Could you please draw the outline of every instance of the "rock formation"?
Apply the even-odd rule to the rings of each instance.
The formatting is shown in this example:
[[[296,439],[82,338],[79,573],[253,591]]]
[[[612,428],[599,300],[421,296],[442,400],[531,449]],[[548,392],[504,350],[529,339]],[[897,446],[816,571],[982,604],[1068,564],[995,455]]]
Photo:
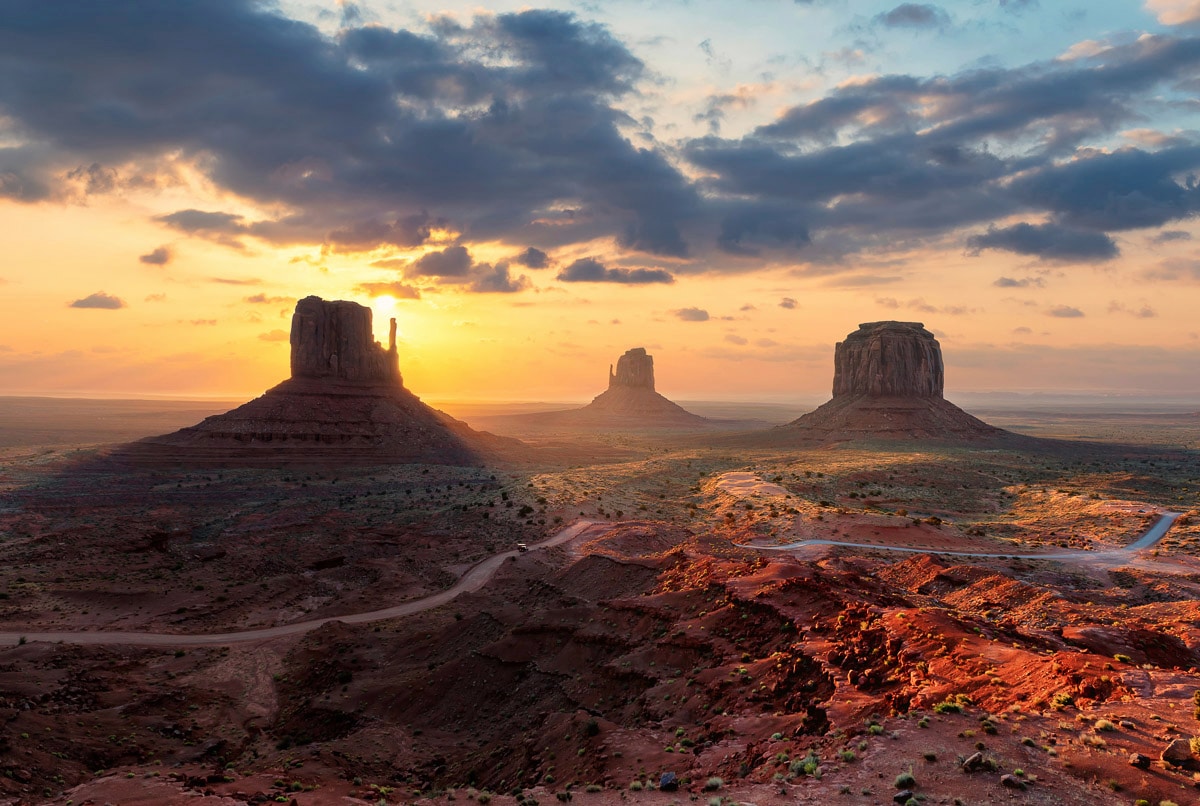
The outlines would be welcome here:
[[[854,396],[943,397],[944,371],[940,347],[935,337],[919,323],[889,321],[862,324],[842,342],[836,344],[833,397]]]
[[[401,382],[396,345],[396,319],[390,319],[389,347],[385,350],[373,337],[371,310],[352,301],[326,301],[314,295],[298,301],[292,320],[290,340],[291,346],[291,378],[330,379],[353,382],[380,383]]]
[[[473,430],[465,424],[427,406],[402,384],[396,347],[396,322],[392,319],[387,349],[373,339],[371,310],[354,302],[325,300],[312,296],[298,301],[291,326],[291,377],[245,405],[174,433],[131,445],[125,456],[151,463],[251,465],[419,462],[441,464],[476,464],[495,454],[518,447],[520,443]]]
[[[979,441],[1009,436],[943,399],[944,371],[940,344],[921,323],[886,321],[863,324],[836,346],[832,400],[789,424],[773,430],[776,438],[804,441],[839,441],[857,439],[924,439],[944,441]]]
[[[500,427],[506,423],[539,429],[556,427],[622,430],[707,427],[712,423],[705,418],[687,411],[655,391],[653,358],[644,348],[638,347],[627,351],[619,358],[614,368],[610,364],[607,389],[586,406],[576,409],[495,418]]]
[[[615,374],[610,365],[608,389],[577,413],[580,420],[592,420],[599,424],[608,424],[629,427],[686,427],[706,424],[705,418],[692,414],[655,391],[653,359],[643,347],[629,349],[617,361]]]
[[[618,359],[615,374],[610,364],[609,379],[609,388],[620,387],[647,389],[651,391],[655,390],[653,363],[653,357],[647,354],[645,348],[638,347],[629,350]]]

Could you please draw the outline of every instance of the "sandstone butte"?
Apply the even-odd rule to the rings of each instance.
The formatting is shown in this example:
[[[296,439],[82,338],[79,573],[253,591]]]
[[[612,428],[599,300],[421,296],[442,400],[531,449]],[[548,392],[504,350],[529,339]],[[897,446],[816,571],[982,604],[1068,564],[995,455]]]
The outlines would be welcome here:
[[[125,458],[152,463],[218,465],[368,464],[386,462],[417,462],[437,464],[478,464],[494,454],[521,443],[478,431],[425,404],[404,386],[398,363],[395,319],[391,320],[389,343],[386,348],[374,340],[371,309],[350,301],[328,301],[312,295],[298,301],[290,326],[291,377],[246,404],[175,433],[136,442],[122,453]]]
[[[694,428],[708,425],[710,420],[689,412],[656,391],[653,358],[643,347],[628,350],[619,357],[615,367],[609,366],[608,388],[587,405],[578,409],[520,416],[523,421],[543,425],[606,428]]]
[[[836,345],[832,399],[813,411],[771,432],[776,440],[838,441],[864,439],[923,439],[950,442],[987,442],[1015,436],[989,425],[944,399],[944,367],[940,344],[922,323],[884,321],[865,323]]]

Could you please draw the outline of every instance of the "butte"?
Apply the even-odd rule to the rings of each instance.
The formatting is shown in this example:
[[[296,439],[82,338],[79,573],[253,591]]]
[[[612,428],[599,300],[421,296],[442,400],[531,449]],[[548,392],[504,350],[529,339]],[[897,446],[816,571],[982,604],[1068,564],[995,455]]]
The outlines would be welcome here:
[[[923,440],[958,443],[991,443],[1016,436],[982,421],[943,399],[944,369],[940,344],[922,323],[885,321],[862,324],[835,347],[833,398],[815,410],[769,432],[774,442],[833,442],[867,440]]]
[[[291,377],[242,406],[171,434],[147,439],[126,447],[119,457],[150,464],[250,466],[413,463],[476,465],[507,449],[521,445],[517,441],[477,431],[426,404],[403,385],[396,347],[396,321],[392,318],[388,348],[373,340],[371,309],[351,301],[327,301],[311,295],[297,302],[291,325]]]
[[[597,396],[587,405],[579,409],[510,416],[505,418],[528,426],[549,427],[621,429],[671,429],[703,428],[711,424],[708,419],[689,412],[656,391],[653,358],[644,348],[638,347],[627,351],[619,358],[614,368],[610,364],[607,390]]]

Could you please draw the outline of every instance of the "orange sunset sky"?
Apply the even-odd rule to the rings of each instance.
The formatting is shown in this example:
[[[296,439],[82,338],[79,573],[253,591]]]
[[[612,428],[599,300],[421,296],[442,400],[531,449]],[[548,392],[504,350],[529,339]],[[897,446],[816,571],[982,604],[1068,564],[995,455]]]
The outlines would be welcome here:
[[[784,400],[828,392],[834,344],[862,321],[923,321],[943,343],[949,391],[1059,391],[1180,396],[1200,394],[1199,165],[1200,3],[1072,3],[720,2],[487,4],[175,2],[163,5],[28,2],[6,2],[0,30],[0,394],[251,397],[286,377],[290,315],[296,299],[311,294],[371,305],[379,338],[396,316],[405,384],[431,399],[583,400],[603,389],[609,364],[628,347],[646,346],[655,357],[659,390],[680,398]]]

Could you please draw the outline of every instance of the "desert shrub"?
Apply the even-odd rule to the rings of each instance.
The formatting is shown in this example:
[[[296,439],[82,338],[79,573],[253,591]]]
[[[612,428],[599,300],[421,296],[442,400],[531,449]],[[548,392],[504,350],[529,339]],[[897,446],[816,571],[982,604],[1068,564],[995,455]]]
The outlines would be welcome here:
[[[813,751],[809,751],[808,755],[804,758],[793,761],[789,766],[789,770],[792,774],[797,775],[814,776],[819,768],[819,758]]]
[[[1114,655],[1114,659],[1119,662],[1130,664],[1133,662],[1130,656],[1123,654],[1119,653]]]
[[[710,791],[719,790],[724,784],[723,779],[714,775],[713,777],[708,778],[705,784],[705,790]]]
[[[1067,692],[1059,692],[1052,698],[1052,703],[1055,707],[1060,709],[1070,706],[1074,704],[1073,696]]]
[[[951,700],[947,700],[933,706],[936,714],[942,714],[961,713],[963,709],[959,703]]]
[[[590,793],[598,793],[603,791],[603,787],[597,784],[588,784],[585,788],[585,792]]]
[[[855,753],[852,749],[846,749],[840,752],[841,761],[847,762],[851,762],[855,761],[857,757]]]
[[[629,789],[632,791],[640,791],[644,788],[642,782],[638,780],[633,780],[629,785]]]
[[[1116,725],[1109,720],[1101,718],[1094,723],[1094,729],[1098,731],[1103,731],[1108,732],[1116,730]]]
[[[894,787],[897,789],[910,789],[916,786],[916,782],[915,778],[911,772],[905,772],[898,775],[894,781]]]

